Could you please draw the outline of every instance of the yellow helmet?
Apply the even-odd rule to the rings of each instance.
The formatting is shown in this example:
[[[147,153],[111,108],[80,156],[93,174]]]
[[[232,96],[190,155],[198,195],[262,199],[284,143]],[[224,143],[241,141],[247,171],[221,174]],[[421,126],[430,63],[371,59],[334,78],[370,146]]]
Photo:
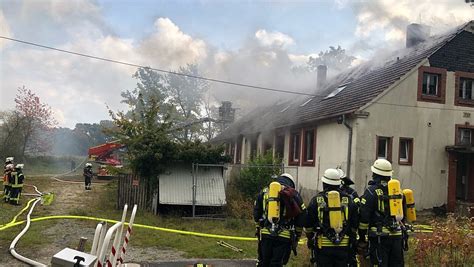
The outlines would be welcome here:
[[[391,177],[393,174],[392,164],[387,160],[385,159],[377,159],[373,164],[371,167],[371,171],[374,173],[382,176]]]

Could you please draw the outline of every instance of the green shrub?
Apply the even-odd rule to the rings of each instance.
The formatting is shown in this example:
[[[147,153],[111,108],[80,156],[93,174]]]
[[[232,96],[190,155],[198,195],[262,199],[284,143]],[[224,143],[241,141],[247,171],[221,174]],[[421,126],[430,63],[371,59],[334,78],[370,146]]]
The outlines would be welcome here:
[[[236,186],[243,195],[244,197],[254,199],[261,189],[268,185],[271,181],[273,176],[281,174],[281,159],[274,159],[271,152],[268,152],[263,155],[256,155],[246,166],[241,169],[240,173],[240,177],[234,181]]]

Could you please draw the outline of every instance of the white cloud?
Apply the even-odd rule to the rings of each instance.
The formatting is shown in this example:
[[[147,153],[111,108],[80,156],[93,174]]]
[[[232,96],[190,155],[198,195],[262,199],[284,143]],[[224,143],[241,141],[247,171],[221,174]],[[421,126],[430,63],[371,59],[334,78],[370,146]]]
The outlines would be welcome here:
[[[255,33],[255,37],[259,42],[260,44],[267,47],[271,47],[280,48],[284,49],[294,44],[295,43],[293,39],[289,36],[283,33],[277,31],[269,32],[268,32],[264,29],[260,29]]]
[[[140,53],[147,57],[147,61],[149,65],[164,67],[170,69],[174,69],[187,63],[198,63],[207,57],[207,46],[203,40],[195,39],[181,31],[178,26],[173,23],[169,18],[160,18],[155,21],[154,25],[156,30],[153,34],[142,41],[139,48],[138,47]]]

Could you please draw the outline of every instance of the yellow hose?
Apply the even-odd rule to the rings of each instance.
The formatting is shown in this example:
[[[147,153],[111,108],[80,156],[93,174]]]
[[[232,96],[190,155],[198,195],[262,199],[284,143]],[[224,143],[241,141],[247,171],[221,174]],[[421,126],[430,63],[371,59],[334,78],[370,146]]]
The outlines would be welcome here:
[[[16,222],[16,220],[22,213],[28,209],[30,205],[35,199],[30,199],[32,200],[28,201],[24,208],[18,213],[16,215],[10,222],[4,225],[0,225],[0,229],[4,226],[11,224]]]

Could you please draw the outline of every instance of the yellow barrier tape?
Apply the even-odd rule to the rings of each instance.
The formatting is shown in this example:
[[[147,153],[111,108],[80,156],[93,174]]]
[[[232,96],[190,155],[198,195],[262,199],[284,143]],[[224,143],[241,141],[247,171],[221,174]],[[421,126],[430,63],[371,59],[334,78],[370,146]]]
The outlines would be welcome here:
[[[146,225],[134,223],[133,227],[148,229],[156,230],[166,232],[181,234],[186,235],[190,235],[204,237],[224,239],[246,241],[254,241],[258,239],[252,237],[247,237],[231,236],[212,234],[201,233],[189,231],[179,230],[160,227]],[[34,218],[30,220],[33,222],[56,219],[76,219],[100,221],[105,221],[111,223],[116,223],[119,221],[102,218],[84,216],[68,215],[57,215],[55,216],[49,216]],[[0,227],[0,231],[25,223],[25,221],[19,221]],[[126,222],[125,225],[129,225]]]
[[[258,240],[254,237],[248,237],[232,236],[213,234],[201,233],[197,232],[180,230],[160,227],[140,224],[134,223],[132,227],[155,230],[172,233],[180,234],[185,235],[189,235],[202,237],[233,240],[244,241],[255,241]],[[57,215],[53,216],[48,216],[35,218],[31,219],[32,222],[43,221],[47,220],[60,219],[74,219],[99,221],[105,221],[111,223],[116,223],[119,221],[109,219],[93,217],[86,216],[70,215]],[[11,223],[1,227],[0,226],[0,231],[25,223],[25,221],[20,221],[18,222]],[[425,230],[416,230],[415,232],[431,233],[433,231]],[[299,244],[305,244],[305,240],[300,240]],[[129,225],[126,222],[125,225]]]

